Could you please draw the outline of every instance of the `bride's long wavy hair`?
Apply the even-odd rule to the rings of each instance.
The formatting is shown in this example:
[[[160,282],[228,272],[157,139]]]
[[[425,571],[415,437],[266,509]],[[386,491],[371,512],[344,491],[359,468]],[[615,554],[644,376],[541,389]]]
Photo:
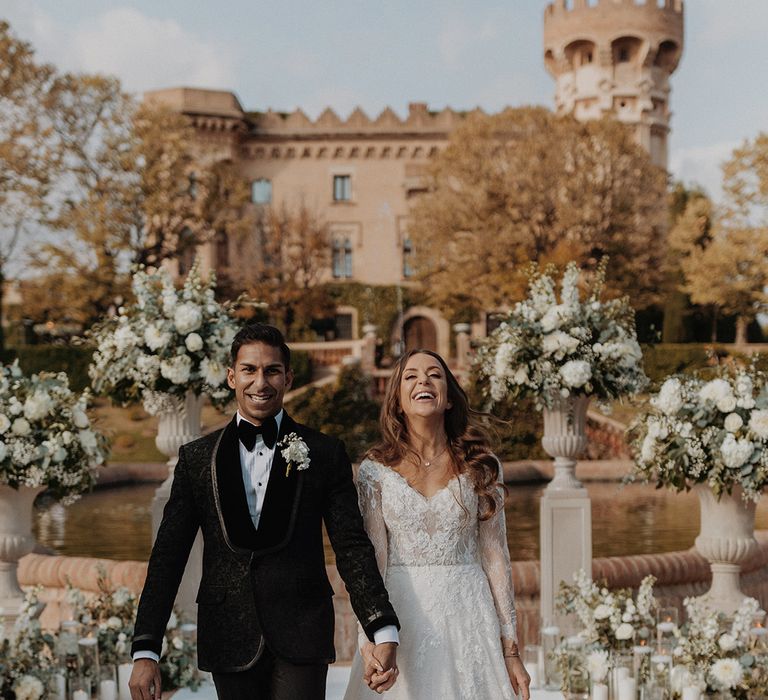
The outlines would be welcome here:
[[[400,386],[407,363],[414,355],[425,354],[435,358],[441,366],[447,381],[449,409],[444,413],[444,425],[448,441],[448,448],[455,471],[469,475],[479,499],[479,520],[488,520],[503,506],[503,489],[499,489],[498,478],[499,464],[497,458],[492,454],[488,435],[481,423],[481,418],[486,415],[471,408],[466,394],[440,355],[429,350],[417,349],[405,353],[395,365],[388,384],[380,415],[381,441],[368,451],[368,456],[385,465],[390,465],[400,462],[409,452],[418,458],[418,453],[408,445],[408,429],[400,401]]]

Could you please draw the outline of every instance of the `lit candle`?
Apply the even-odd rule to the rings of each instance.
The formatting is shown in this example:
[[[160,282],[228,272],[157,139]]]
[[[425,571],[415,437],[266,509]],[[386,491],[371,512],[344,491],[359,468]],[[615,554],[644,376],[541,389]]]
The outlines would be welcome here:
[[[634,678],[628,677],[620,678],[618,685],[618,695],[617,700],[636,700],[636,683]]]
[[[608,700],[608,686],[604,684],[600,683],[595,683],[592,687],[592,691],[591,700]]]
[[[88,693],[83,690],[75,690],[72,696],[72,700],[90,700]]]
[[[762,626],[758,626],[750,629],[750,634],[756,637],[762,637],[768,634],[768,629]]]
[[[701,695],[700,690],[698,686],[685,686],[682,690],[682,700],[700,700]]]
[[[133,664],[131,663],[125,663],[118,666],[118,694],[119,700],[131,700],[130,688],[128,684],[132,672]]]
[[[99,690],[99,700],[117,700],[117,683],[112,679],[105,679],[100,681]]]
[[[526,670],[530,677],[530,688],[539,688],[540,684],[539,670],[539,666],[537,662],[530,662],[526,664]]]
[[[669,634],[674,632],[676,626],[674,622],[668,621],[658,622],[657,628],[661,633],[665,634]]]

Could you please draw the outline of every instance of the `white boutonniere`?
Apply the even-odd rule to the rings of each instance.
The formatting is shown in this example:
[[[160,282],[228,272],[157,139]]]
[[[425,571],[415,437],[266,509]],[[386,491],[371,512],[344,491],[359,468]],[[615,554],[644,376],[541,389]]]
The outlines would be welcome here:
[[[286,463],[286,471],[285,476],[288,477],[291,469],[295,464],[297,471],[307,470],[310,466],[309,449],[303,439],[293,431],[278,442],[278,446],[283,447],[281,453]]]

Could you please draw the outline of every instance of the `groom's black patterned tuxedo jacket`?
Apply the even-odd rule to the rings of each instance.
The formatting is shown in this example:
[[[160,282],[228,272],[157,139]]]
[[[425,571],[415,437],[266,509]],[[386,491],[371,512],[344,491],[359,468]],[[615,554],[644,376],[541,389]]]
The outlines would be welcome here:
[[[258,529],[254,528],[248,509],[241,469],[235,418],[225,428],[181,447],[171,492],[151,555],[137,616],[132,651],[151,650],[159,654],[164,632],[195,534],[200,527],[204,542],[202,579],[198,594],[198,658],[200,669],[218,672],[245,670],[257,661],[265,644],[275,655],[293,663],[331,663],[335,658],[333,643],[334,617],[331,586],[326,575],[321,524],[323,520],[336,554],[337,567],[349,591],[352,606],[369,637],[382,626],[398,623],[376,565],[374,551],[362,525],[349,459],[341,442],[295,422],[284,412],[278,439],[295,431],[309,447],[309,469],[298,471],[294,464],[287,477],[280,446],[276,448]]]

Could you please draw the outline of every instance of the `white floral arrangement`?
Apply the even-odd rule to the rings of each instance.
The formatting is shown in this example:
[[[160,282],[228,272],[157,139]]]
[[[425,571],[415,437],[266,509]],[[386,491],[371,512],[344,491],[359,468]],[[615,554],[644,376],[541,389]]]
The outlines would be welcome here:
[[[133,273],[132,287],[136,302],[132,306],[120,308],[116,316],[96,326],[89,334],[95,342],[96,348],[89,372],[94,390],[124,405],[141,401],[148,412],[154,414],[175,408],[175,400],[182,399],[189,389],[197,395],[208,395],[214,405],[225,405],[232,396],[226,381],[230,349],[237,327],[226,306],[215,300],[215,278],[212,273],[207,280],[202,280],[197,259],[181,289],[177,290],[170,275],[165,269],[150,273],[142,268]]]
[[[648,576],[643,579],[635,598],[631,589],[621,589],[611,590],[595,582],[581,569],[575,575],[573,584],[562,582],[557,600],[558,609],[565,614],[575,614],[581,625],[580,635],[588,645],[593,645],[603,651],[626,651],[635,643],[650,639],[655,623],[655,612],[657,605],[653,594],[654,576]]]
[[[710,609],[703,598],[689,598],[684,601],[688,620],[677,633],[678,638],[674,654],[675,663],[685,668],[687,678],[684,682],[691,685],[699,685],[701,691],[706,693],[729,692],[735,697],[768,697],[768,650],[765,646],[765,627],[758,628],[760,636],[754,635],[756,620],[761,624],[765,614],[760,608],[758,601],[752,598],[746,598],[730,620]]]
[[[669,487],[678,491],[691,488],[694,484],[707,484],[718,497],[722,492],[730,493],[736,485],[743,488],[745,498],[757,501],[763,488],[768,482],[768,378],[753,365],[746,367],[731,365],[720,366],[715,377],[707,380],[699,376],[676,376],[667,378],[656,395],[652,396],[647,410],[637,416],[630,430],[635,458],[635,468],[630,478]]]
[[[95,484],[97,468],[106,461],[107,453],[107,440],[91,426],[87,411],[89,399],[88,393],[77,394],[70,389],[67,375],[63,373],[41,373],[25,377],[16,362],[0,369],[0,483],[17,489],[22,486],[47,488],[50,494],[66,503],[71,503]]]
[[[503,322],[480,344],[476,358],[476,367],[492,402],[532,397],[539,409],[552,406],[558,399],[576,395],[591,395],[605,402],[643,391],[648,382],[642,366],[642,352],[637,340],[633,311],[627,298],[602,300],[606,265],[601,265],[596,272],[592,288],[582,301],[579,288],[581,275],[576,263],[568,263],[562,278],[560,300],[556,293],[556,282],[551,271],[534,271],[530,279],[528,296],[516,305]]]
[[[287,478],[293,465],[296,466],[297,471],[302,471],[308,469],[310,465],[309,448],[301,437],[293,431],[283,438],[277,445],[283,447],[281,454],[286,463],[286,469],[285,476]]]
[[[164,637],[160,665],[163,690],[170,690],[178,688],[189,688],[194,691],[199,688],[202,682],[202,678],[197,669],[197,658],[196,625],[192,623],[181,623],[177,614],[172,612]]]

